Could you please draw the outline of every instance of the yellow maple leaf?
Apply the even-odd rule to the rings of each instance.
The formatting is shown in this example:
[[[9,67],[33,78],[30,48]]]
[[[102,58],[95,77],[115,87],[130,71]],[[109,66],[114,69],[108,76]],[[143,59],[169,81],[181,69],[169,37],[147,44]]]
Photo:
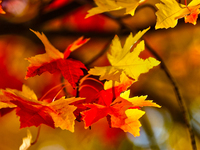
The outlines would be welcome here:
[[[156,11],[157,20],[156,24],[155,29],[164,28],[172,28],[176,26],[178,22],[178,19],[185,17],[193,13],[199,9],[200,7],[200,1],[196,0],[191,1],[187,6],[179,3],[175,0],[161,0],[162,3],[155,4],[158,9],[157,13]],[[194,21],[191,23],[195,24]]]
[[[10,94],[15,95],[19,97],[28,101],[33,102],[40,103],[40,104],[43,102],[38,101],[37,97],[33,90],[32,90],[27,86],[24,84],[22,87],[22,91],[21,91],[14,89],[6,88],[6,90],[2,90],[2,91],[4,94],[5,96],[5,92]]]
[[[148,97],[146,96],[141,96],[139,97],[137,96],[129,98],[130,94],[130,90],[129,90],[125,91],[126,92],[120,94],[120,97],[125,99],[132,103],[133,107],[135,106],[138,107],[148,106],[159,107],[159,108],[162,107],[157,104],[152,102],[152,100],[144,100]]]
[[[104,90],[107,90],[113,87],[114,85],[115,88],[119,88],[124,89],[121,91],[126,91],[128,87],[130,87],[135,81],[127,77],[123,71],[122,74],[120,76],[120,81],[122,82],[119,82],[115,81],[114,84],[112,80],[106,81],[104,84]]]
[[[104,79],[116,81],[118,82],[122,82],[120,78],[121,78],[122,71],[128,77],[136,81],[137,81],[140,74],[148,72],[149,70],[155,66],[159,65],[160,62],[155,59],[151,57],[148,57],[150,58],[144,60],[139,57],[140,52],[144,50],[145,49],[144,40],[137,44],[137,46],[132,50],[134,51],[130,51],[132,47],[141,37],[141,36],[150,28],[146,29],[141,32],[141,31],[133,37],[131,32],[126,41],[124,45],[122,49],[122,47],[119,39],[118,36],[115,36],[112,42],[112,44],[110,54],[107,55],[109,61],[111,65],[110,66],[100,67],[95,67],[89,70],[89,73],[93,75],[100,75],[100,80],[104,80]]]
[[[76,120],[76,118],[73,113],[76,109],[77,107],[73,105],[69,105],[69,104],[79,100],[85,99],[83,98],[76,98],[74,97],[66,99],[63,97],[51,103],[48,106],[52,108],[56,112],[50,112],[50,114],[55,123],[55,127],[59,127],[64,130],[64,129],[68,130],[72,132],[74,132],[75,118]]]
[[[125,112],[125,113],[127,117],[125,120],[125,123],[120,127],[124,132],[128,132],[135,136],[140,136],[140,130],[141,124],[139,120],[145,113],[144,111],[136,109],[127,109]]]
[[[139,134],[141,124],[139,120],[145,113],[144,111],[137,109],[127,109],[125,112],[125,113],[127,117],[125,120],[125,123],[120,127],[124,132],[128,132],[134,135],[135,136],[140,136],[140,132]],[[132,103],[132,107],[138,107],[140,108],[144,106],[149,106],[156,107],[160,108],[161,106],[153,102],[151,101],[153,100],[146,100],[147,96],[141,96],[139,97],[137,96],[129,98],[130,94],[130,90],[128,90],[123,93],[120,94],[120,97],[127,100]]]
[[[126,9],[126,13],[124,14],[131,14],[133,16],[135,12],[135,10],[138,6],[139,5],[147,0],[94,0],[97,6],[98,7],[95,7],[89,10],[88,13],[85,18],[87,18],[91,16],[105,12],[116,10],[119,10],[124,8]]]

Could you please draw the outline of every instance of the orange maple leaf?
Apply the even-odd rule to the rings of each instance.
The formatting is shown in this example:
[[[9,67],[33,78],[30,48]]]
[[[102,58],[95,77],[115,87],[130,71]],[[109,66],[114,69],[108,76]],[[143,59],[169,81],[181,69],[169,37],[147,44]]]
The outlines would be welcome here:
[[[191,23],[195,25],[196,25],[196,20],[197,22],[198,15],[200,12],[200,10],[199,9],[195,9],[192,13],[186,16],[185,17],[185,23]]]
[[[51,73],[60,72],[61,72],[64,78],[75,88],[76,84],[81,76],[83,75],[83,71],[80,68],[88,70],[87,69],[84,64],[80,61],[72,59],[67,58],[71,52],[75,50],[87,42],[90,39],[87,39],[83,40],[83,36],[77,40],[72,44],[65,50],[64,54],[62,53],[58,50],[52,45],[51,44],[43,33],[41,34],[32,30],[38,37],[43,43],[45,47],[46,53],[44,54],[37,55],[33,57],[27,58],[27,59],[30,63],[25,79],[32,77],[36,75],[41,75],[42,73],[47,71]]]
[[[161,107],[150,100],[146,101],[145,100],[147,96],[134,97],[130,98],[129,99],[130,91],[126,91],[119,96],[112,102],[112,96],[109,96],[109,94],[107,90],[105,91],[101,91],[101,104],[86,104],[84,105],[91,109],[81,112],[82,116],[83,114],[83,119],[85,123],[86,128],[92,125],[92,124],[105,117],[107,117],[109,123],[111,127],[117,128],[121,128],[124,132],[129,132],[135,136],[139,136],[140,134],[139,133],[140,129],[139,128],[141,125],[138,119],[143,116],[145,112],[138,109],[144,106],[148,106]]]

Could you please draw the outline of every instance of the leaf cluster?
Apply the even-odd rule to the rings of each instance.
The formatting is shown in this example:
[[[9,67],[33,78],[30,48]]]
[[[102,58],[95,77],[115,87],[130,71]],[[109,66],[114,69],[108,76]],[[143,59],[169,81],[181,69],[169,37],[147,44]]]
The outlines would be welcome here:
[[[118,36],[115,36],[112,42],[110,53],[107,55],[110,62],[110,66],[91,68],[87,73],[87,69],[83,63],[75,59],[69,58],[70,53],[90,40],[82,37],[78,39],[66,48],[65,52],[63,53],[58,50],[50,43],[45,35],[32,30],[43,43],[46,51],[46,53],[37,55],[26,59],[31,63],[28,67],[27,73],[25,78],[27,79],[46,72],[53,74],[57,72],[60,72],[62,76],[74,89],[79,91],[76,96],[67,98],[66,96],[58,99],[55,97],[50,100],[44,98],[38,99],[35,93],[25,85],[22,88],[22,92],[14,89],[6,89],[1,91],[1,108],[10,107],[16,109],[16,113],[20,118],[21,128],[45,124],[53,128],[58,127],[74,132],[75,119],[76,120],[85,122],[85,128],[87,128],[102,118],[107,117],[109,126],[116,128],[120,128],[126,132],[130,132],[135,136],[139,136],[139,128],[141,125],[138,119],[144,114],[144,111],[140,110],[141,107],[148,106],[161,107],[150,100],[145,100],[147,96],[133,97],[129,99],[130,90],[127,90],[133,83],[137,81],[140,74],[148,72],[153,67],[159,65],[160,62],[154,58],[150,57],[146,59],[143,59],[139,57],[140,52],[144,50],[144,40],[137,43],[143,34],[148,31],[148,29],[138,32],[134,37],[131,33],[128,37],[123,47],[122,47]],[[89,79],[91,75],[100,76],[99,80],[106,80],[104,81],[99,81],[95,78],[95,82],[100,82],[102,87],[97,89],[96,85],[83,83]],[[91,95],[88,94],[91,89],[96,89],[96,92]],[[137,45],[131,50],[135,43]],[[82,69],[84,69],[86,73],[83,73]],[[89,89],[85,90],[88,85]]]

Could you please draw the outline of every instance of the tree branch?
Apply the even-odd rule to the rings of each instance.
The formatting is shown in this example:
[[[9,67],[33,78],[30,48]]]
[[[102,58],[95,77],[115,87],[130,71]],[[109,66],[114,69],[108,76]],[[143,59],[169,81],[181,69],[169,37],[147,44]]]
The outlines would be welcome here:
[[[41,124],[38,128],[37,136],[36,137],[35,141],[30,144],[32,145],[36,144],[39,138],[41,128]]]
[[[190,119],[191,120],[187,109],[182,98],[178,87],[176,83],[170,73],[168,69],[163,60],[156,52],[147,42],[146,40],[145,42],[146,48],[154,55],[156,59],[158,59],[161,63],[160,65],[163,71],[164,71],[168,78],[174,88],[174,91],[177,98],[177,100],[179,104],[181,112],[183,116],[183,118],[188,129],[190,134],[191,143],[193,150],[197,150],[196,142],[194,133],[191,123]]]

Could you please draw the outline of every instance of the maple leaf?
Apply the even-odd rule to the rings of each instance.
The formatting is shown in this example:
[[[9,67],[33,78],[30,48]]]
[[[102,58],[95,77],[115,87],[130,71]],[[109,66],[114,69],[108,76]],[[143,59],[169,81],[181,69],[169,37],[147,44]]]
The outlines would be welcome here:
[[[5,12],[2,8],[2,3],[1,5],[2,1],[3,0],[0,0],[0,12],[1,14],[5,14]]]
[[[88,74],[89,75],[84,76],[80,81],[79,86],[79,95],[80,97],[84,97],[85,98],[84,103],[93,103],[95,98],[96,98],[96,96],[100,91],[104,89],[104,84],[100,81],[96,79],[92,76]]]
[[[110,66],[100,67],[94,67],[87,72],[93,75],[100,75],[100,80],[105,80],[103,79],[118,81],[116,82],[121,82],[120,77],[123,71],[123,73],[128,77],[132,79],[137,81],[140,74],[148,72],[149,70],[155,66],[157,66],[160,62],[155,59],[151,57],[148,57],[150,58],[144,60],[139,57],[140,52],[144,50],[145,49],[144,42],[144,40],[137,44],[137,45],[133,50],[133,51],[130,50],[132,47],[141,37],[149,28],[139,32],[133,37],[131,32],[126,41],[124,45],[122,49],[122,47],[119,39],[116,35],[112,41],[112,44],[110,54],[107,55],[109,61],[111,65]]]
[[[14,109],[16,107],[17,107],[15,104],[11,103],[7,97],[3,95],[2,91],[0,89],[0,116],[2,116],[8,113]]]
[[[2,91],[0,91],[0,109],[5,108],[14,108],[17,106],[15,104],[11,103],[7,97],[3,95]]]
[[[69,130],[73,132],[74,130],[74,122],[76,118],[75,117],[73,113],[76,108],[75,106],[69,104],[83,99],[84,98],[70,98],[66,99],[63,97],[57,100],[50,103],[45,102],[45,100],[43,101],[38,101],[37,97],[34,92],[27,87],[27,86],[23,85],[22,90],[23,91],[20,91],[12,89],[7,89],[2,91],[4,95],[9,101],[17,106],[16,110],[16,114],[20,117],[20,128],[28,127],[32,126],[36,126],[36,127],[42,124],[45,124],[53,128],[55,127],[59,127],[63,129]]]
[[[146,100],[147,96],[141,96],[139,97],[137,96],[129,98],[130,94],[130,90],[128,90],[120,94],[120,97],[127,100],[132,103],[132,107],[140,107],[140,108],[144,106],[147,106],[160,107],[158,104],[152,102],[152,100]]]
[[[7,89],[1,92],[9,99],[9,101],[17,106],[16,110],[16,114],[20,117],[20,128],[28,127],[32,126],[36,126],[36,127],[42,124],[45,124],[53,128],[54,128],[54,123],[49,113],[52,110],[46,106],[45,106],[44,102],[40,101],[38,101],[36,96],[34,92],[27,87],[28,86],[23,85],[22,90],[23,91],[19,91],[14,89]]]
[[[79,91],[78,93],[79,97],[85,98],[83,100],[79,101],[77,101],[73,103],[71,103],[77,107],[77,108],[74,112],[75,117],[76,115],[76,120],[78,121],[82,121],[82,117],[80,113],[88,108],[85,106],[84,107],[84,103],[97,103],[97,96],[102,89],[103,91],[103,83],[100,81],[96,79],[92,76],[88,74],[89,75],[84,76],[80,81],[79,86]]]
[[[178,19],[185,17],[185,22],[189,22],[195,24],[196,24],[197,14],[199,13],[200,3],[198,0],[194,0],[190,2],[187,6],[182,4],[180,4],[175,0],[161,0],[162,3],[155,4],[158,9],[157,13],[156,11],[157,20],[156,24],[155,29],[163,28],[167,28],[166,29],[171,27],[172,28],[176,26],[178,22]],[[191,20],[192,19],[194,20]]]
[[[198,15],[200,12],[200,10],[199,9],[195,9],[194,12],[193,12],[189,15],[185,16],[185,23],[191,23],[195,25],[196,25],[196,21],[198,17]]]
[[[45,72],[47,71],[51,73],[60,72],[61,72],[64,78],[75,88],[76,84],[81,76],[83,76],[83,72],[80,68],[88,70],[87,69],[83,63],[77,60],[71,59],[67,59],[70,53],[78,48],[88,41],[90,39],[87,39],[83,40],[83,36],[70,45],[68,47],[63,54],[52,45],[51,44],[43,33],[41,34],[38,32],[32,30],[30,31],[34,32],[43,43],[45,47],[46,53],[44,54],[37,55],[33,57],[27,58],[27,59],[30,63],[29,67],[28,65],[28,70],[25,78],[28,79],[26,78],[32,77],[36,75],[40,75]]]
[[[123,71],[122,74],[120,76],[120,80],[121,82],[114,81],[110,80],[105,82],[104,85],[104,90],[108,90],[109,89],[114,88],[116,94],[117,92],[119,96],[119,94],[123,91],[125,91],[136,81],[134,80],[133,80],[127,77]]]
[[[2,102],[0,100],[0,109],[5,108],[15,108],[17,106],[12,103],[8,103]]]
[[[30,131],[31,130],[27,130],[27,137],[23,138],[23,142],[19,149],[20,150],[27,150],[31,145],[32,135]]]
[[[73,132],[74,132],[75,118],[76,120],[76,118],[73,112],[75,111],[77,107],[73,105],[68,105],[70,104],[77,101],[84,99],[85,98],[74,98],[76,97],[65,99],[64,97],[60,98],[60,99],[53,102],[47,105],[54,110],[56,111],[51,111],[50,114],[55,123],[55,127],[60,127],[61,129],[65,129],[70,131]]]
[[[110,126],[116,128],[121,128],[125,132],[129,132],[135,136],[139,136],[140,134],[139,133],[140,129],[139,128],[141,125],[138,119],[143,116],[145,112],[141,110],[137,110],[140,108],[144,106],[148,106],[161,107],[150,100],[145,102],[146,96],[136,97],[129,98],[130,92],[129,90],[121,94],[112,102],[112,100],[107,100],[113,97],[107,97],[107,90],[105,91],[101,91],[101,97],[104,101],[104,103],[98,104],[86,104],[84,105],[91,109],[82,112],[84,123],[85,121],[85,128],[86,128],[92,125],[92,124],[105,117],[107,117],[109,122]]]
[[[147,0],[94,0],[97,6],[98,7],[95,7],[89,10],[88,13],[85,18],[87,18],[91,16],[105,12],[116,10],[119,10],[124,8],[126,9],[126,13],[124,14],[131,14],[133,17],[135,13],[135,10],[138,6],[139,5],[146,1]]]
[[[136,109],[129,109],[125,111],[125,113],[127,117],[124,122],[126,122],[119,127],[125,132],[128,132],[135,136],[140,136],[140,128],[138,127],[141,127],[141,124],[139,120],[145,113],[144,111]],[[117,125],[116,127],[118,127]]]

